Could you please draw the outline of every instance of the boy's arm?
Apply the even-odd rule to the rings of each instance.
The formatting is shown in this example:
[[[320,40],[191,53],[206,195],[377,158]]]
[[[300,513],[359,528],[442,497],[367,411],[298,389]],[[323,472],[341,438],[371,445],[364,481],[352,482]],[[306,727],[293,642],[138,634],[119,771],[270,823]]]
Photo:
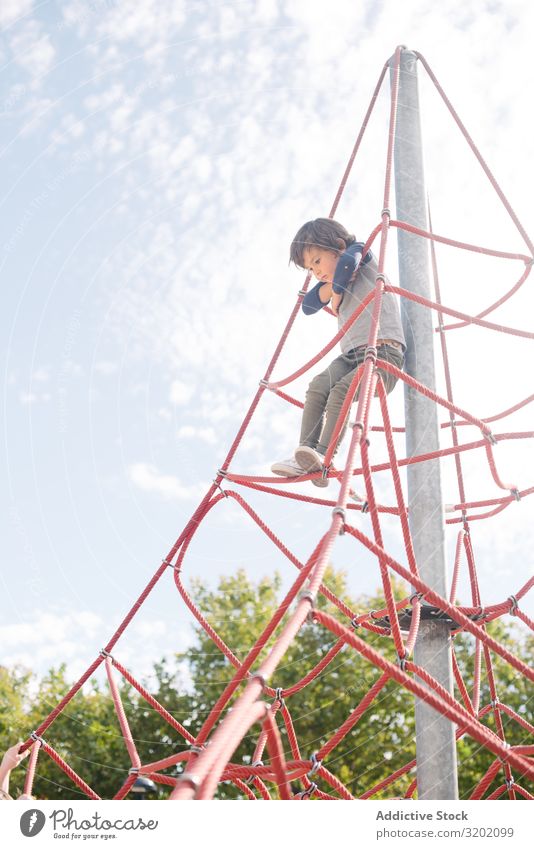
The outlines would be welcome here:
[[[8,749],[4,755],[0,764],[0,788],[7,793],[9,792],[9,781],[11,770],[20,764],[20,763],[29,753],[29,748],[21,755],[18,750],[22,744],[22,741],[20,741]]]
[[[332,283],[317,283],[305,296],[302,303],[302,309],[305,314],[308,315],[314,314],[328,304],[332,296]]]
[[[339,308],[343,299],[343,293],[332,292],[331,309],[335,316],[339,316],[338,315]]]
[[[364,247],[363,243],[355,242],[348,247],[346,251],[341,254],[338,261],[335,272],[332,287],[332,299],[331,308],[336,317],[343,298],[344,293],[355,274],[360,264],[366,264],[371,260],[372,256],[370,250],[362,259],[362,252]]]

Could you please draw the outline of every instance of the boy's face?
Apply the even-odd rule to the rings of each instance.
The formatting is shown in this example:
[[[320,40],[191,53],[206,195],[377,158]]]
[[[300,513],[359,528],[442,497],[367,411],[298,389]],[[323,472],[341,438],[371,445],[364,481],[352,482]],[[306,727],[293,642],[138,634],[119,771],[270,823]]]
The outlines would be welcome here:
[[[303,250],[303,255],[304,267],[312,273],[319,282],[326,283],[332,283],[339,255],[334,251],[314,246]]]

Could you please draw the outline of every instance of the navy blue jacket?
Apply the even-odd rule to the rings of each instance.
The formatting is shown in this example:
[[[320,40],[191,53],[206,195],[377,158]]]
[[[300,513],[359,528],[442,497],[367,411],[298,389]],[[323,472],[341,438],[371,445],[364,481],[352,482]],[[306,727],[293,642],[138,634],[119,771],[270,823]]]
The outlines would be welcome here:
[[[361,264],[366,264],[370,262],[372,258],[372,254],[370,250],[362,260],[361,256],[365,244],[361,242],[355,242],[348,246],[346,250],[339,258],[334,276],[333,285],[333,292],[340,293],[346,291],[349,283],[357,267]],[[314,314],[327,305],[320,300],[319,290],[325,284],[319,281],[305,296],[302,303],[302,310],[307,315]]]

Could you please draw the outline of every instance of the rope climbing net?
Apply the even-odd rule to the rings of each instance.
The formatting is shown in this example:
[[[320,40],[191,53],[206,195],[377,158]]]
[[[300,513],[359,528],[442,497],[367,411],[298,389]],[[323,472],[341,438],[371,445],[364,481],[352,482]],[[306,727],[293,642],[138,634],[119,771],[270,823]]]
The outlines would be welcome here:
[[[22,746],[32,747],[24,791],[31,794],[39,752],[47,754],[88,798],[101,798],[52,747],[47,731],[80,689],[103,663],[131,766],[114,798],[125,799],[139,775],[170,787],[170,799],[211,799],[221,781],[232,782],[248,799],[354,799],[348,788],[328,767],[328,757],[373,705],[390,680],[440,713],[454,725],[457,740],[467,735],[494,756],[474,787],[470,798],[481,799],[497,779],[497,786],[487,798],[534,798],[528,784],[534,779],[534,745],[509,745],[504,728],[510,720],[530,735],[534,727],[499,696],[494,670],[495,660],[506,663],[519,675],[534,681],[534,671],[487,631],[487,624],[510,613],[532,630],[533,624],[521,605],[534,582],[532,578],[499,603],[483,607],[471,535],[471,523],[495,516],[534,492],[534,486],[522,488],[502,480],[495,454],[500,442],[533,439],[534,431],[495,433],[490,425],[529,405],[534,399],[532,394],[504,411],[483,420],[454,402],[446,331],[474,325],[495,333],[534,339],[534,333],[492,322],[486,318],[517,293],[530,276],[534,253],[532,243],[423,56],[416,54],[528,249],[526,254],[500,251],[454,240],[392,218],[389,210],[401,47],[382,69],[329,215],[334,217],[389,67],[393,68],[383,210],[362,254],[378,241],[378,271],[375,288],[326,346],[290,376],[272,381],[273,371],[297,316],[310,280],[307,276],[268,367],[228,453],[211,486],[143,592],[92,664]],[[291,490],[294,480],[241,474],[231,468],[234,457],[265,392],[302,409],[303,403],[283,390],[323,358],[371,303],[373,317],[364,361],[355,374],[325,457],[325,472],[299,476],[298,484],[324,474],[340,485],[337,499],[317,498]],[[298,572],[276,612],[243,659],[239,660],[196,605],[182,582],[184,560],[195,534],[212,509],[234,501]],[[235,671],[195,737],[112,654],[124,632],[158,582],[170,573],[183,602]],[[458,502],[448,507],[446,524],[458,527],[450,587],[447,596],[438,593],[421,578],[412,538],[402,473],[407,466],[452,457],[457,476]],[[336,731],[311,757],[302,758],[290,710],[290,698],[323,674],[342,650],[355,652],[377,671],[373,685]],[[386,291],[419,303],[437,316],[446,390],[442,396],[393,365],[377,358],[376,346],[381,298]],[[442,304],[435,260],[436,242],[460,250],[517,261],[524,267],[518,280],[503,296],[475,316]],[[392,426],[386,394],[377,366],[436,404],[444,419],[440,432],[450,436],[450,444],[431,453],[399,457]],[[331,522],[306,562],[301,562],[244,498],[247,490],[331,509]],[[385,600],[384,610],[354,611],[323,582],[333,546],[341,533],[376,562]],[[411,658],[422,618],[430,615],[446,621],[453,635],[469,634],[474,642],[472,687],[465,681],[452,646],[452,663],[456,688],[454,696]],[[431,301],[390,283],[384,272],[389,235],[393,227],[430,241],[436,296]],[[168,724],[188,748],[156,762],[142,764],[115,678],[118,673]],[[335,642],[305,677],[284,689],[268,685],[288,649],[309,618],[330,633]],[[499,495],[484,500],[468,501],[463,457],[467,451],[485,461]],[[356,412],[344,468],[335,468],[332,461],[337,438],[356,398]],[[412,759],[358,797],[369,798],[393,789],[397,780],[413,771],[416,762]],[[383,524],[386,519],[398,522],[403,553],[395,557],[384,546]],[[393,507],[378,503],[375,480],[378,472],[389,474],[396,499]],[[253,728],[259,728],[249,764],[232,762],[233,753]],[[375,462],[368,434],[380,430],[386,444],[387,462]],[[462,563],[466,561],[471,597],[467,604],[458,603],[457,593]],[[376,395],[380,411],[381,426],[370,426],[370,402]],[[381,640],[394,644],[396,663],[379,651]],[[368,513],[370,533],[363,533],[355,521],[359,513]],[[335,616],[315,604],[320,593],[337,609]],[[366,497],[358,497],[352,487],[355,477],[363,482]],[[395,598],[394,578],[405,582],[406,594]],[[463,443],[461,436],[471,426],[480,437]],[[418,789],[415,777],[403,795],[411,799]],[[484,676],[490,697],[488,704],[480,702]],[[368,631],[380,638],[372,645],[358,634]],[[286,731],[288,749],[284,751],[280,722]],[[182,766],[176,777],[163,771]]]

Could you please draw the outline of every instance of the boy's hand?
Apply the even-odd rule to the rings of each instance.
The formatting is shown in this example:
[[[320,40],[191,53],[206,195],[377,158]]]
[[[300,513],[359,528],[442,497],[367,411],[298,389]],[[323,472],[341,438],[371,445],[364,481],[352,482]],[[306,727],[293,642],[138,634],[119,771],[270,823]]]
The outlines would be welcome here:
[[[2,761],[2,766],[6,769],[11,770],[18,766],[23,759],[29,754],[29,749],[26,749],[23,754],[19,754],[19,749],[22,745],[23,740],[19,742],[8,749],[5,754]]]
[[[332,312],[337,316],[338,314],[339,307],[342,301],[343,297],[343,293],[332,292],[331,305]]]

